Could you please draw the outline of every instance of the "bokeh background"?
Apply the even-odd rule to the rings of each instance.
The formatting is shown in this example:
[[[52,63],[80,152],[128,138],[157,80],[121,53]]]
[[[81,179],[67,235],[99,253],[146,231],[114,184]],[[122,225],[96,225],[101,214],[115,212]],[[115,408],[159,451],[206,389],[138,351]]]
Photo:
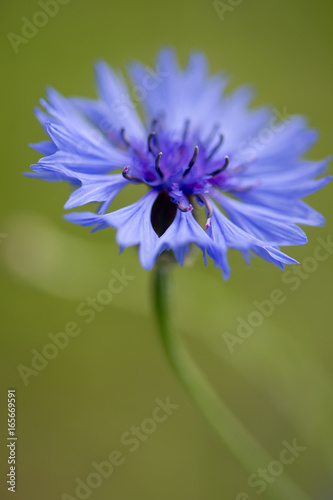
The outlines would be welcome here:
[[[197,0],[121,2],[71,0],[59,6],[59,12],[15,53],[7,35],[10,31],[20,36],[24,21],[41,9],[36,0],[1,2],[1,160],[0,268],[1,272],[1,409],[0,432],[1,498],[10,498],[6,488],[6,389],[17,389],[17,500],[59,500],[65,492],[75,498],[76,477],[84,481],[93,470],[91,463],[105,461],[112,450],[121,450],[126,461],[88,497],[97,500],[236,499],[242,491],[251,499],[266,498],[247,485],[248,476],[224,448],[189,399],[167,363],[158,338],[151,306],[150,274],[140,269],[134,248],[119,256],[112,229],[91,235],[86,229],[69,224],[62,219],[63,205],[69,193],[67,185],[34,181],[21,175],[40,156],[26,145],[43,139],[43,133],[32,111],[50,84],[65,95],[95,96],[92,65],[98,57],[123,70],[129,60],[138,58],[151,67],[159,46],[174,45],[183,64],[191,48],[205,50],[213,70],[224,69],[233,77],[231,87],[243,83],[253,83],[258,91],[255,104],[271,103],[276,109],[308,116],[310,125],[320,130],[320,138],[310,157],[321,158],[332,152],[332,27],[333,5],[329,0],[249,0],[230,2],[222,20],[211,1]],[[274,458],[278,458],[283,442],[295,440],[307,449],[285,470],[314,500],[328,500],[333,497],[332,372],[332,255],[301,279],[295,292],[282,280],[283,272],[257,259],[248,268],[237,253],[230,253],[232,277],[226,284],[210,262],[205,269],[201,257],[190,266],[174,271],[173,319],[197,361],[228,405]],[[286,299],[231,355],[223,338],[225,332],[235,333],[238,315],[245,319],[254,309],[253,302],[267,299],[274,288],[282,289]],[[45,368],[24,382],[17,369],[20,364],[31,368],[32,348],[40,352],[50,342],[47,334],[61,332],[69,321],[76,321],[82,330]],[[133,453],[119,441],[125,432],[152,415],[156,398],[167,398],[180,407]],[[119,272],[123,269],[135,278],[88,324],[75,312],[79,304],[106,287],[113,269]],[[332,185],[307,200],[328,219],[325,227],[307,229],[309,243],[290,252],[300,262],[314,254],[319,236],[325,240],[333,234]]]

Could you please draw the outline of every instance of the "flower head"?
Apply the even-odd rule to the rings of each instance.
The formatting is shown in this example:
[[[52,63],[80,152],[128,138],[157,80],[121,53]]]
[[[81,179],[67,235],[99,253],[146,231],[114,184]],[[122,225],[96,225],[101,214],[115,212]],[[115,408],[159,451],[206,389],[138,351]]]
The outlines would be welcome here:
[[[121,249],[138,244],[140,262],[145,269],[150,269],[160,253],[170,249],[181,264],[192,243],[209,255],[227,278],[230,273],[227,257],[228,247],[240,250],[247,261],[253,253],[282,268],[296,261],[281,251],[279,247],[307,243],[306,235],[296,224],[322,225],[324,218],[301,199],[326,185],[331,177],[315,178],[326,169],[329,159],[314,162],[302,157],[317,139],[316,132],[307,128],[306,121],[300,116],[287,117],[277,122],[275,113],[266,107],[255,110],[248,109],[253,93],[246,85],[227,96],[223,93],[228,82],[224,75],[208,76],[207,60],[202,53],[191,53],[186,69],[180,69],[173,51],[166,49],[160,52],[154,70],[135,62],[128,70],[134,86],[135,100],[131,99],[125,80],[102,62],[96,64],[98,99],[65,98],[51,88],[47,92],[48,102],[40,100],[47,113],[37,109],[35,113],[51,140],[33,145],[44,157],[32,167],[37,177],[52,181],[68,181],[76,188],[65,205],[67,210],[93,202],[100,202],[99,212],[73,212],[64,216],[67,220],[85,226],[95,226],[95,230],[110,226],[117,229],[116,239]],[[148,193],[133,204],[112,212],[112,202],[121,190],[131,184],[145,184]],[[139,103],[145,119],[140,119]],[[200,219],[205,212],[205,221]]]

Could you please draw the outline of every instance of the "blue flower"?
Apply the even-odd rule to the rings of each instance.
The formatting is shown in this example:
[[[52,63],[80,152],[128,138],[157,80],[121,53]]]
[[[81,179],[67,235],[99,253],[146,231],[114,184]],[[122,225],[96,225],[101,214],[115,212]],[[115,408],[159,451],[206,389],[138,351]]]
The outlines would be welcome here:
[[[265,107],[255,110],[248,108],[254,93],[246,85],[226,96],[224,91],[229,80],[222,74],[209,76],[205,55],[192,52],[185,70],[180,69],[173,50],[165,49],[159,53],[154,70],[134,62],[128,70],[133,84],[132,99],[124,78],[102,62],[96,64],[97,99],[65,98],[51,88],[47,93],[47,101],[40,100],[46,112],[36,109],[36,114],[50,139],[31,146],[45,156],[33,166],[34,176],[51,181],[69,181],[75,188],[65,205],[65,210],[95,202],[100,203],[98,211],[69,213],[65,217],[68,221],[85,226],[95,226],[94,230],[110,227],[117,229],[116,239],[121,249],[138,244],[140,262],[145,269],[151,269],[158,255],[167,250],[172,250],[178,262],[182,264],[191,244],[195,244],[221,268],[226,279],[230,273],[227,255],[228,248],[239,249],[247,261],[253,253],[280,267],[298,262],[280,250],[279,246],[300,245],[307,242],[306,235],[297,225],[322,225],[325,219],[301,199],[328,184],[331,177],[315,178],[325,170],[330,160],[312,161],[302,158],[317,139],[317,132],[308,129],[304,117],[294,116],[276,120],[276,113]],[[139,201],[115,211],[108,211],[113,200],[124,187],[131,185],[145,184],[147,192]],[[205,223],[201,218],[206,212]]]

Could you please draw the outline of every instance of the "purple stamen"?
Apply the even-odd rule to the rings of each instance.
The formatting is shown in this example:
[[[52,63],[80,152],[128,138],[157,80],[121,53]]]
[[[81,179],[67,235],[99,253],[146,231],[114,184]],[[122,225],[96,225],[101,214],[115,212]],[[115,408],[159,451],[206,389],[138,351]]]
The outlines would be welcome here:
[[[122,128],[120,131],[120,136],[125,145],[129,148],[130,146],[130,144],[127,138],[126,137],[125,132],[125,128]]]
[[[228,167],[229,163],[229,157],[227,156],[225,157],[225,161],[223,165],[223,166],[209,174],[209,175],[213,176],[217,175],[222,172]]]
[[[211,142],[215,136],[216,134],[219,129],[219,125],[217,124],[215,124],[207,139],[205,141],[205,147],[208,147]]]
[[[128,173],[131,167],[127,166],[123,169],[122,175],[124,178],[132,182],[140,183],[143,181],[138,178],[133,176]]]
[[[211,159],[220,148],[223,142],[224,137],[223,136],[222,134],[219,134],[219,140],[217,144],[213,149],[206,159],[205,161],[207,161],[211,160]]]
[[[156,132],[151,132],[148,137],[148,151],[154,155],[155,157],[156,155],[156,153],[154,153],[153,148],[153,143],[155,138],[155,145],[156,143]]]
[[[153,120],[151,126],[152,130],[154,131],[156,128],[159,122],[159,120],[160,119],[156,118],[154,119]]]
[[[190,161],[188,166],[183,175],[183,178],[186,177],[192,168],[196,161],[199,153],[199,147],[197,146],[195,146],[194,153]]]
[[[163,179],[163,177],[164,177],[160,167],[160,162],[161,156],[164,154],[161,152],[156,156],[155,163],[155,168],[160,177]]]
[[[184,145],[185,142],[188,134],[189,127],[190,121],[187,119],[185,122],[185,123],[182,139],[182,144]]]
[[[180,202],[177,203],[177,207],[180,211],[184,212],[188,212],[193,210],[193,207],[190,203],[188,207],[184,207]]]

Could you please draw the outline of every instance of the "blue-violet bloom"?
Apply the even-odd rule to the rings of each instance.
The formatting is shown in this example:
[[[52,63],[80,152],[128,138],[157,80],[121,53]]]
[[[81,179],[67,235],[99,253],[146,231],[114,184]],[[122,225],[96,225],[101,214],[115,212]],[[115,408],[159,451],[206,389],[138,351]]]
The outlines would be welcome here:
[[[209,76],[206,57],[201,53],[192,53],[184,70],[180,68],[173,50],[165,48],[159,52],[154,70],[137,62],[129,66],[129,75],[134,86],[130,92],[123,77],[101,62],[96,64],[97,100],[73,97],[65,98],[51,88],[47,92],[48,101],[40,100],[46,112],[36,109],[36,114],[50,140],[31,145],[45,156],[32,167],[35,176],[50,181],[68,181],[76,188],[65,205],[66,210],[93,202],[100,203],[98,212],[71,212],[64,217],[69,221],[86,226],[95,226],[95,230],[111,226],[117,229],[116,239],[121,249],[139,244],[139,259],[144,269],[151,269],[158,255],[167,250],[172,250],[178,262],[182,264],[191,244],[195,244],[221,268],[226,279],[230,275],[227,253],[228,248],[239,249],[247,261],[253,253],[283,269],[285,264],[298,263],[280,250],[279,246],[300,245],[306,243],[306,235],[296,224],[321,225],[325,219],[301,199],[325,186],[331,177],[315,178],[326,169],[330,158],[317,161],[302,158],[317,139],[317,132],[308,128],[302,116],[290,116],[277,120],[278,112],[265,107],[254,110],[248,108],[254,92],[246,85],[227,95],[223,92],[229,81],[223,73]],[[134,204],[109,212],[110,205],[121,190],[131,184],[145,184],[148,192]],[[205,223],[199,219],[206,212]]]

